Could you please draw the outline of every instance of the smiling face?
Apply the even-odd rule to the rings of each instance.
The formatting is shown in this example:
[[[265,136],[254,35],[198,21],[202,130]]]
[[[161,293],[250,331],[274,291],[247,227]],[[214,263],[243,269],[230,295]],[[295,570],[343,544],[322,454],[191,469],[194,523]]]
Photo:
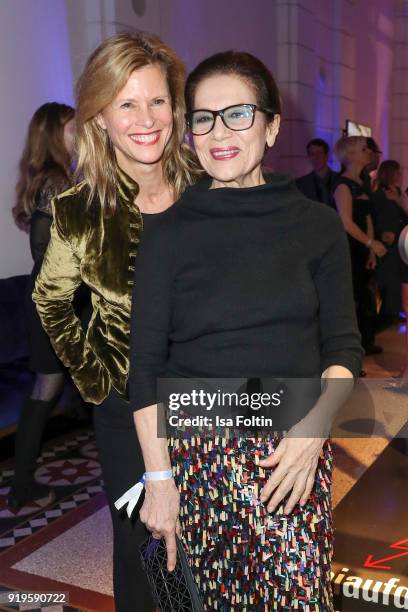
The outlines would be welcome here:
[[[106,130],[114,148],[118,164],[129,175],[135,177],[142,168],[160,163],[166,145],[170,139],[173,127],[173,118],[170,95],[165,74],[161,67],[157,64],[146,66],[133,72],[126,84],[116,97],[97,118],[100,127]]]
[[[201,164],[206,171],[213,179],[212,187],[249,187],[258,185],[264,182],[261,170],[261,165],[266,146],[273,146],[279,129],[279,116],[275,116],[274,120],[268,124],[265,113],[256,110],[253,126],[247,130],[235,131],[225,126],[220,117],[217,117],[213,128],[208,134],[193,136],[194,145]],[[237,76],[228,74],[216,74],[201,81],[197,86],[194,98],[193,110],[199,109],[220,110],[233,105],[244,104],[257,104],[256,96],[252,87],[245,81]]]

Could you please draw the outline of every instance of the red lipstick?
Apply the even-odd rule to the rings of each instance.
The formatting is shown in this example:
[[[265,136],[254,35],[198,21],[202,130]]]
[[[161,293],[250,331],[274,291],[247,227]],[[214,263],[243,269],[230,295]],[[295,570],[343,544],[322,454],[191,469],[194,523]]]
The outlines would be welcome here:
[[[240,149],[236,147],[223,147],[221,148],[215,147],[210,149],[210,153],[213,158],[218,161],[228,160],[236,157],[240,153]]]

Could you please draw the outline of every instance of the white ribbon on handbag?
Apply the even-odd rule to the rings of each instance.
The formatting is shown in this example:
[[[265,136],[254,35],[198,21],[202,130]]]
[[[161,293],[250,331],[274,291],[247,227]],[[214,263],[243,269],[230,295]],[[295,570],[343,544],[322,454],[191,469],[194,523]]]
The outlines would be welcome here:
[[[145,482],[156,480],[167,480],[173,478],[172,470],[165,471],[145,472],[139,481],[121,496],[114,504],[118,511],[127,505],[126,511],[129,518],[131,518],[132,513],[136,506],[142,492],[144,488]]]

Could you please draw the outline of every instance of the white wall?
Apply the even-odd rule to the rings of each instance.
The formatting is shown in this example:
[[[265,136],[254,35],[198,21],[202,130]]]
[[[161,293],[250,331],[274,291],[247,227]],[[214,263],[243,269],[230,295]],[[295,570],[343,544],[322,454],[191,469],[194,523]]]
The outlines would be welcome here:
[[[116,21],[116,13],[114,0],[65,0],[67,17],[67,27],[69,34],[69,45],[72,68],[72,74],[74,85],[82,71],[86,61],[91,52],[107,37],[115,34],[117,30]]]
[[[375,137],[387,156],[389,136],[389,115],[391,100],[391,79],[394,66],[394,2],[381,0],[362,2],[353,0],[277,0],[279,28],[277,41],[279,58],[277,74],[287,114],[283,126],[279,144],[281,153],[276,160],[276,166],[288,169],[297,175],[310,170],[305,155],[305,145],[308,140],[316,136],[324,138],[332,147],[341,134],[347,118],[371,126]]]
[[[209,0],[115,0],[115,10],[117,26],[119,30],[122,26],[154,32],[158,34],[171,46],[176,50],[185,63],[188,70],[192,69],[199,61],[210,54],[232,48],[249,51],[257,55],[273,68],[277,65],[274,53],[274,40],[276,36],[276,1],[266,0],[235,0],[231,1]]]
[[[65,0],[1,0],[0,5],[0,171],[1,198],[0,203],[0,278],[30,272],[32,264],[28,243],[28,236],[15,226],[11,216],[11,209],[14,203],[14,192],[17,169],[25,138],[28,123],[35,109],[46,101],[55,101],[73,104],[71,64],[69,52]]]

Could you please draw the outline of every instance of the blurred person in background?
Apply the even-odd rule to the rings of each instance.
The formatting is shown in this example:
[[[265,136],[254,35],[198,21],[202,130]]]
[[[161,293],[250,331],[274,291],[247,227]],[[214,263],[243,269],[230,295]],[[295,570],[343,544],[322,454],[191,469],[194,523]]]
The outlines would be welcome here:
[[[8,506],[15,512],[28,503],[38,502],[43,505],[52,501],[53,493],[47,486],[36,482],[33,475],[44,429],[51,412],[64,386],[65,370],[55,353],[47,335],[43,329],[31,296],[50,238],[50,229],[53,218],[51,199],[72,185],[71,171],[75,137],[74,109],[67,105],[53,102],[44,104],[36,110],[30,122],[25,146],[20,163],[20,171],[16,189],[16,203],[12,210],[14,220],[19,228],[29,232],[31,252],[34,264],[27,286],[25,298],[25,308],[28,327],[30,352],[29,367],[35,374],[34,385],[30,395],[24,403],[17,427],[15,454],[15,472],[8,498]]]
[[[377,170],[379,166],[381,159],[382,152],[374,138],[370,137],[366,137],[366,145],[368,150],[369,158],[369,162],[366,167],[362,170],[361,175],[361,180],[362,178],[364,189],[370,197],[375,187],[375,183]]]
[[[328,163],[330,152],[329,144],[321,138],[316,138],[309,141],[306,147],[307,156],[312,167],[312,172],[300,177],[296,180],[296,184],[299,190],[308,198],[314,200],[327,204],[335,208],[335,203],[333,195],[336,185],[336,181],[338,174],[329,167]]]
[[[382,304],[380,314],[380,322],[384,325],[398,322],[401,305],[401,275],[400,271],[402,264],[398,250],[398,239],[403,228],[408,222],[408,197],[402,189],[402,174],[400,164],[394,160],[385,160],[379,167],[375,183],[375,190],[372,195],[373,216],[375,231],[375,237],[384,244],[387,249],[387,254],[378,261],[376,272],[377,284],[382,296]]]
[[[334,151],[339,161],[344,166],[344,171],[339,178],[334,194],[336,206],[348,236],[351,257],[354,295],[357,318],[363,346],[367,356],[382,352],[382,348],[376,345],[374,336],[376,317],[376,311],[374,299],[370,285],[374,270],[377,264],[377,258],[382,258],[388,250],[380,241],[375,239],[370,198],[364,186],[361,176],[361,171],[370,164],[371,158],[367,145],[365,137],[357,136],[344,136],[337,141]]]

